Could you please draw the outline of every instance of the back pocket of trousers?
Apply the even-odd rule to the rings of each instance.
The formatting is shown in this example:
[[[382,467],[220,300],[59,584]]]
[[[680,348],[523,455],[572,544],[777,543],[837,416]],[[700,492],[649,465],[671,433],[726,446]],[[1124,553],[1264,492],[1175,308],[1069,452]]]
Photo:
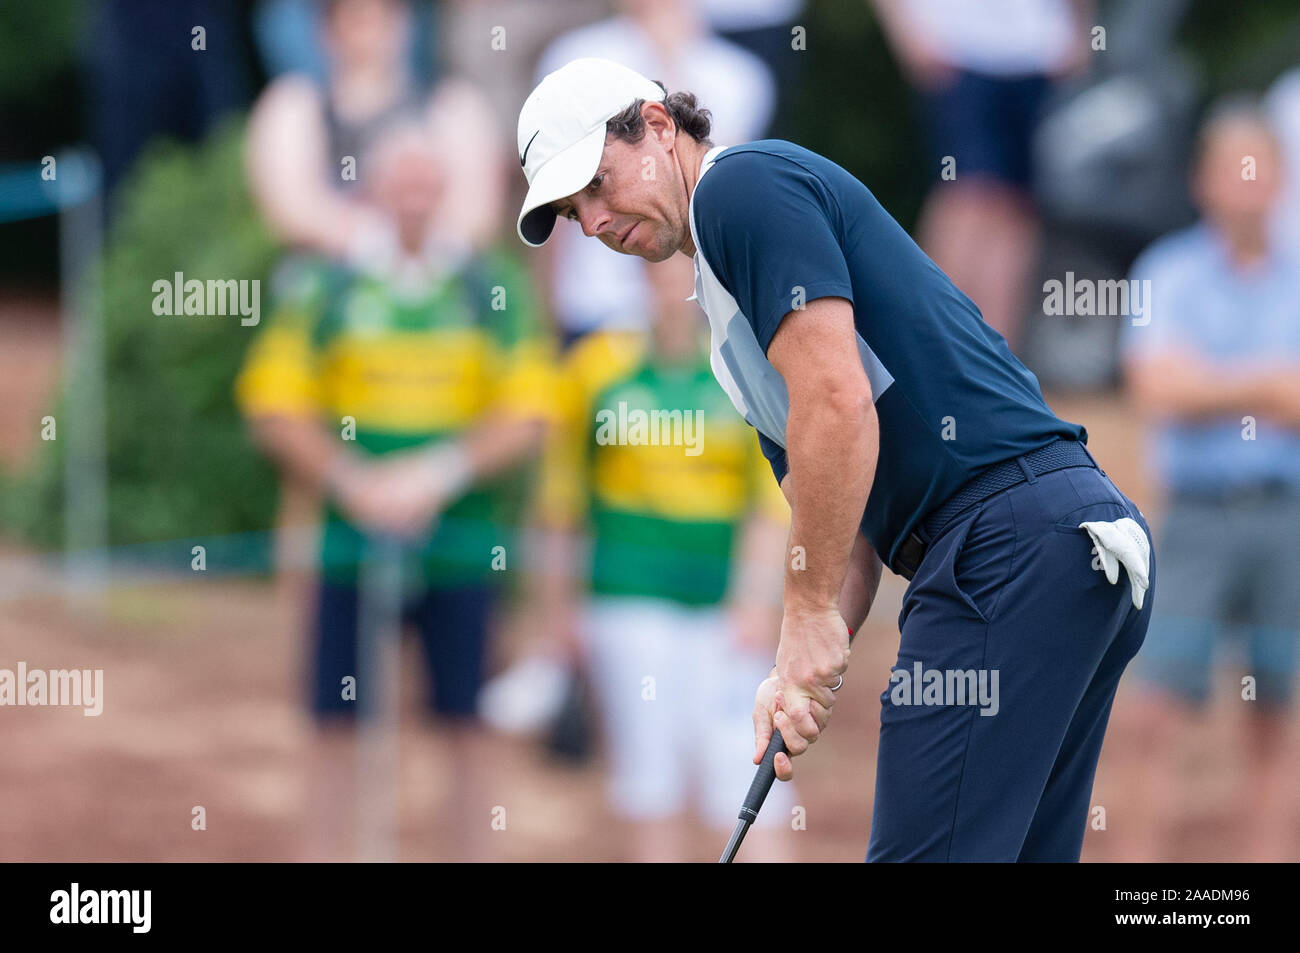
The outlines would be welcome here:
[[[1087,531],[1080,528],[1080,524],[1086,522],[1108,522],[1115,521],[1131,515],[1128,508],[1120,503],[1112,502],[1096,502],[1079,507],[1064,515],[1052,525],[1057,532],[1080,534],[1088,539]]]

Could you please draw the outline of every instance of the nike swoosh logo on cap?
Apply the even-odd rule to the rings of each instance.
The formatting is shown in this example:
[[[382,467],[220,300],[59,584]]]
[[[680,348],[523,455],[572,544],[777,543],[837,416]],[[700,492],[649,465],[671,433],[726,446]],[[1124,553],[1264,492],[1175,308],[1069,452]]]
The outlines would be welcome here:
[[[540,128],[528,142],[521,158],[521,168],[526,166],[526,160],[527,154],[533,142],[540,132]]]

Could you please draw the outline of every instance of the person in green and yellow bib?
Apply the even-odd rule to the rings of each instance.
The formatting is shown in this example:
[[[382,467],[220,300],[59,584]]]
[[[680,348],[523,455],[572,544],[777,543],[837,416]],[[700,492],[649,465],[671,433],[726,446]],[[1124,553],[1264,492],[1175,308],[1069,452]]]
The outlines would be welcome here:
[[[505,258],[432,243],[430,222],[447,183],[425,127],[405,124],[383,135],[361,169],[370,171],[366,192],[393,224],[398,252],[382,272],[365,274],[329,262],[299,258],[286,263],[276,277],[274,313],[250,348],[235,390],[258,444],[291,476],[320,490],[325,500],[311,655],[311,708],[323,735],[351,740],[350,721],[369,688],[359,675],[358,638],[368,567],[386,559],[399,565],[402,613],[419,631],[430,669],[429,702],[455,744],[468,751],[483,674],[486,639],[501,569],[508,568],[510,515],[519,502],[518,466],[539,449],[554,406],[553,360],[534,315],[532,297],[521,270]],[[330,783],[341,784],[352,763],[340,758]]]
[[[700,309],[687,298],[692,286],[691,262],[675,259],[646,267],[653,295],[650,331],[599,331],[582,338],[568,353],[564,418],[546,452],[539,513],[550,537],[543,616],[586,667],[605,734],[612,808],[630,827],[629,860],[691,860],[685,814],[693,800],[700,818],[724,836],[752,778],[752,684],[770,669],[780,624],[782,558],[789,512],[752,432],[711,376]],[[774,788],[759,826],[787,824],[794,795],[788,784]],[[767,834],[746,847],[773,860],[785,850],[778,835]]]

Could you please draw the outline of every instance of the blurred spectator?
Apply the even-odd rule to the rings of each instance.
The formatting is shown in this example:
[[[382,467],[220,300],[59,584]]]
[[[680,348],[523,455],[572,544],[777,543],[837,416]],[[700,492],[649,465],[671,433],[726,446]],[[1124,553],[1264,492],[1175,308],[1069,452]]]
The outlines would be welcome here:
[[[236,6],[219,0],[98,0],[88,18],[83,43],[89,132],[103,163],[106,192],[111,193],[148,141],[160,133],[193,142],[203,137],[221,115],[245,107],[248,95],[243,39]]]
[[[665,85],[669,90],[690,89],[715,116],[713,136],[719,144],[736,144],[754,139],[767,126],[774,106],[775,88],[771,74],[757,57],[710,34],[696,12],[693,0],[622,0],[623,14],[573,31],[556,39],[539,61],[537,81],[575,58],[598,57],[615,60]],[[643,262],[586,239],[577,227],[561,227],[541,256],[549,263],[552,310],[566,344],[596,328],[646,329],[650,294]],[[689,275],[680,292],[684,299],[691,291]]]
[[[328,56],[322,44],[323,22],[323,6],[320,0],[260,0],[253,12],[253,29],[262,65],[268,77],[275,78],[291,72],[308,76],[324,87],[329,77]]]
[[[323,87],[329,80],[329,56],[323,45],[325,3],[320,0],[260,0],[253,13],[253,29],[265,72],[273,78],[289,73],[306,74]],[[413,21],[410,37],[409,61],[413,74],[429,83],[437,77],[432,54],[435,30],[432,5],[426,0],[412,0],[410,7]]]
[[[541,509],[544,524],[559,531],[544,567],[547,583],[539,617],[553,628],[553,637],[584,659],[605,731],[612,808],[631,825],[629,859],[641,861],[691,860],[686,811],[695,791],[701,816],[724,844],[752,777],[754,690],[771,670],[780,623],[783,553],[789,510],[753,435],[712,378],[699,308],[679,292],[692,281],[692,263],[682,256],[648,267],[655,315],[649,332],[605,331],[586,336],[570,353],[566,420],[548,454]],[[774,787],[759,823],[774,832],[746,842],[746,856],[776,859],[785,853],[775,831],[787,824],[794,795],[788,784]],[[677,413],[673,426],[634,434],[637,414]],[[589,567],[583,572],[576,542],[563,533],[578,531],[590,540]],[[585,610],[578,612],[577,587],[590,591]]]
[[[1029,193],[1031,177],[1031,140],[1053,78],[1082,69],[1088,55],[1086,21],[1092,6],[1087,0],[906,0],[873,0],[882,26],[906,77],[918,92],[921,116],[929,144],[928,174],[937,177],[917,227],[919,244],[981,311],[986,321],[1016,349],[1028,278],[1038,251],[1038,218]]]
[[[1290,70],[1277,79],[1268,92],[1266,102],[1270,121],[1276,131],[1282,147],[1285,172],[1285,185],[1277,205],[1275,226],[1279,240],[1292,249],[1300,249],[1300,66]]]
[[[441,45],[440,56],[447,69],[473,82],[490,100],[490,116],[497,122],[496,131],[507,141],[513,141],[519,106],[533,86],[532,66],[549,41],[564,31],[607,15],[611,0],[481,0],[444,0],[438,12]]]
[[[1276,138],[1256,104],[1227,103],[1212,111],[1202,130],[1191,188],[1203,221],[1159,241],[1138,259],[1132,276],[1150,282],[1150,324],[1125,328],[1125,362],[1137,408],[1155,421],[1154,464],[1169,496],[1162,531],[1156,536],[1161,554],[1161,593],[1137,669],[1148,685],[1139,703],[1151,789],[1141,801],[1150,815],[1133,826],[1142,836],[1137,859],[1166,859],[1171,840],[1170,813],[1187,800],[1178,776],[1177,746],[1212,693],[1211,659],[1234,621],[1246,629],[1253,693],[1240,689],[1249,706],[1236,803],[1246,831],[1242,861],[1294,859],[1294,783],[1284,756],[1300,620],[1300,350],[1300,310],[1295,253],[1270,239],[1269,221],[1282,185],[1282,162]]]
[[[748,138],[772,137],[787,138],[786,127],[789,120],[789,110],[802,77],[806,49],[795,49],[792,30],[804,9],[804,0],[695,0],[708,26],[722,38],[748,50],[764,61],[776,80],[776,104],[767,127]]]
[[[457,254],[489,244],[499,223],[503,193],[502,145],[479,92],[463,81],[445,78],[430,94],[426,80],[413,71],[411,58],[413,19],[408,0],[327,0],[323,20],[323,44],[328,56],[328,79],[323,85],[308,74],[286,74],[270,84],[256,103],[248,128],[248,169],[253,194],[272,229],[286,244],[343,259],[360,269],[383,272],[395,258],[397,241],[381,214],[350,194],[368,173],[361,159],[377,132],[398,119],[426,117],[435,129],[430,142],[440,150],[440,163],[459,187],[443,191],[431,238]]]
[[[475,799],[480,787],[472,748],[478,731],[475,708],[496,587],[490,561],[506,530],[499,515],[512,502],[490,480],[539,448],[551,390],[548,353],[537,333],[529,293],[508,263],[484,256],[452,258],[428,239],[445,192],[456,187],[426,126],[406,123],[386,133],[364,159],[371,164],[365,194],[392,223],[400,244],[396,262],[383,279],[323,260],[294,259],[277,280],[277,307],[251,348],[237,384],[237,397],[261,448],[281,465],[287,476],[328,494],[312,638],[312,708],[319,725],[313,763],[312,852],[335,858],[346,857],[355,811],[354,702],[343,695],[343,678],[358,675],[358,634],[363,566],[396,542],[401,544],[404,608],[419,630],[430,669],[431,708],[441,719],[454,755],[448,771],[456,780],[456,829],[466,836],[458,854],[475,855],[473,835],[486,828],[488,807]]]

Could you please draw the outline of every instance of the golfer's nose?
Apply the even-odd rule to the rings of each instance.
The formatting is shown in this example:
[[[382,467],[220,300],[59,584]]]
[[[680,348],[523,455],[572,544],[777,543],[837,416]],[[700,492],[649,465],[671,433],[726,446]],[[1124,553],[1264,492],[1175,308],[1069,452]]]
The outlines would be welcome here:
[[[610,228],[612,221],[612,217],[607,210],[602,207],[591,205],[580,214],[580,220],[584,233],[588,237],[595,237]]]

